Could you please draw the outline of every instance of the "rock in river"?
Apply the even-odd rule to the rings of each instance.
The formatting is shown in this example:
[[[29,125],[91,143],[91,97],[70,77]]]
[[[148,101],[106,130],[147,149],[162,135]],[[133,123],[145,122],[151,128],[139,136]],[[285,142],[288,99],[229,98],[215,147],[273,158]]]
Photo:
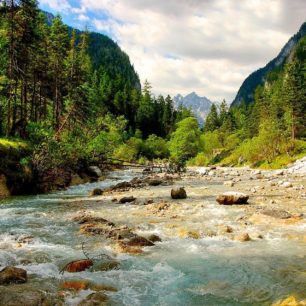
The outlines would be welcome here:
[[[87,296],[87,298],[79,303],[78,306],[99,306],[108,305],[108,296],[101,292],[97,292],[95,293],[91,293],[91,294]]]
[[[216,200],[219,204],[229,205],[236,204],[247,204],[247,202],[249,198],[249,196],[243,193],[237,192],[225,192],[217,197]]]
[[[95,166],[90,166],[88,169],[89,174],[93,176],[98,177],[102,176],[102,173],[99,167]]]
[[[92,190],[89,195],[92,196],[98,196],[103,194],[103,190],[99,188],[96,188]]]
[[[23,269],[14,267],[13,266],[9,266],[0,271],[0,285],[4,284],[19,283],[25,283],[27,280],[27,271]]]
[[[130,197],[124,197],[119,200],[119,201],[121,204],[133,202],[137,199],[136,198],[132,196],[128,196]]]
[[[235,236],[235,240],[237,240],[243,242],[250,241],[251,239],[248,233],[244,233],[240,235],[236,237]]]
[[[178,188],[175,188],[171,190],[171,195],[172,199],[183,199],[187,198],[187,195],[185,189],[182,187]]]
[[[292,217],[292,215],[286,211],[282,210],[268,209],[266,209],[261,211],[261,214],[269,216],[274,218],[281,219],[288,219]]]

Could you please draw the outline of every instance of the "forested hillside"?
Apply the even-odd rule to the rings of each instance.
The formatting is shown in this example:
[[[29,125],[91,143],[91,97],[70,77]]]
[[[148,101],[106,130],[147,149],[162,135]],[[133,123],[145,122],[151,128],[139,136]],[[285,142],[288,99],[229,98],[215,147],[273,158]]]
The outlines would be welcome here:
[[[190,116],[190,112],[183,108],[175,111],[171,97],[153,97],[150,85],[147,81],[141,91],[138,77],[127,56],[113,41],[104,35],[71,29],[64,25],[60,16],[49,19],[38,9],[36,1],[21,1],[11,1],[1,7],[0,32],[0,91],[0,136],[23,139],[33,150],[33,155],[27,159],[23,159],[22,164],[30,163],[38,173],[55,172],[59,168],[77,168],[93,162],[98,158],[110,156],[130,160],[137,160],[142,156],[146,158],[160,158],[170,156],[164,138],[168,138],[175,128],[175,124],[183,118]]]
[[[222,102],[220,114],[213,105],[204,128],[204,133],[201,137],[200,152],[190,163],[198,164],[220,163],[232,165],[246,164],[270,168],[276,168],[284,166],[297,158],[306,154],[306,145],[305,141],[306,133],[306,38],[304,34],[287,55],[283,63],[271,70],[265,77],[264,83],[258,85],[254,91],[249,91],[249,96],[254,98],[249,101],[242,101],[239,105],[233,104],[230,109]]]
[[[267,78],[270,72],[279,69],[281,69],[288,59],[289,56],[292,52],[301,38],[306,35],[306,21],[301,27],[297,33],[293,35],[280,52],[277,57],[272,60],[264,67],[259,69],[248,76],[239,89],[237,94],[232,104],[234,106],[238,106],[244,102],[248,104],[254,102],[254,96],[255,90],[259,85],[263,85]]]

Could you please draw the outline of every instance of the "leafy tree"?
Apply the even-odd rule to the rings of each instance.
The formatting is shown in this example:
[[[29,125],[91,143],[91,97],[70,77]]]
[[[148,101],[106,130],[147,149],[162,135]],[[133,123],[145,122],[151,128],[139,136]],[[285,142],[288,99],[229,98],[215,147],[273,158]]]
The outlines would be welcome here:
[[[197,154],[200,146],[200,132],[197,120],[193,117],[189,117],[184,119],[177,124],[177,128],[171,135],[169,143],[169,148],[171,156],[175,161],[179,162],[184,162],[193,157]]]

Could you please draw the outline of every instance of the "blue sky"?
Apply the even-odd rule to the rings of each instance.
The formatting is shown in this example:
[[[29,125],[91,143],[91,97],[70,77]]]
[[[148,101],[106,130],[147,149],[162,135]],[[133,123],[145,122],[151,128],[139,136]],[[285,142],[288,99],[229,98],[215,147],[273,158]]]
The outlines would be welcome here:
[[[106,22],[108,18],[107,13],[104,14],[102,10],[97,12],[93,11],[87,11],[84,15],[76,10],[81,9],[80,5],[80,1],[72,0],[68,1],[40,1],[39,6],[42,9],[55,15],[60,14],[64,22],[69,25],[78,29],[82,30],[88,27],[90,31],[96,31],[104,34],[109,36],[114,39],[110,34],[105,31],[102,31],[96,28],[94,24],[91,21],[94,19],[105,20]],[[66,7],[68,3],[69,7]]]
[[[103,33],[114,39],[130,58],[140,76],[142,82],[147,78],[151,83],[155,94],[166,94],[175,95],[179,93],[186,95],[193,91],[214,101],[220,101],[224,98],[231,102],[243,81],[250,73],[261,67],[274,58],[292,35],[297,32],[300,27],[306,20],[306,0],[251,0],[245,1],[227,0],[93,0],[40,0],[40,8],[55,14],[60,13],[65,23],[76,28],[83,29],[87,26],[89,30]]]

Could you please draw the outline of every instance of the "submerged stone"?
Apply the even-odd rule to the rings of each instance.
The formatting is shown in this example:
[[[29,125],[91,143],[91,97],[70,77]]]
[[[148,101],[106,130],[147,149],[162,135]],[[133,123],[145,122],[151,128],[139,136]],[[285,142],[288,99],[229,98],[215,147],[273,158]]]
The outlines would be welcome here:
[[[15,283],[15,284],[24,283],[27,281],[27,271],[23,269],[14,267],[12,266],[8,266],[0,271],[0,285],[4,284],[8,284]]]

